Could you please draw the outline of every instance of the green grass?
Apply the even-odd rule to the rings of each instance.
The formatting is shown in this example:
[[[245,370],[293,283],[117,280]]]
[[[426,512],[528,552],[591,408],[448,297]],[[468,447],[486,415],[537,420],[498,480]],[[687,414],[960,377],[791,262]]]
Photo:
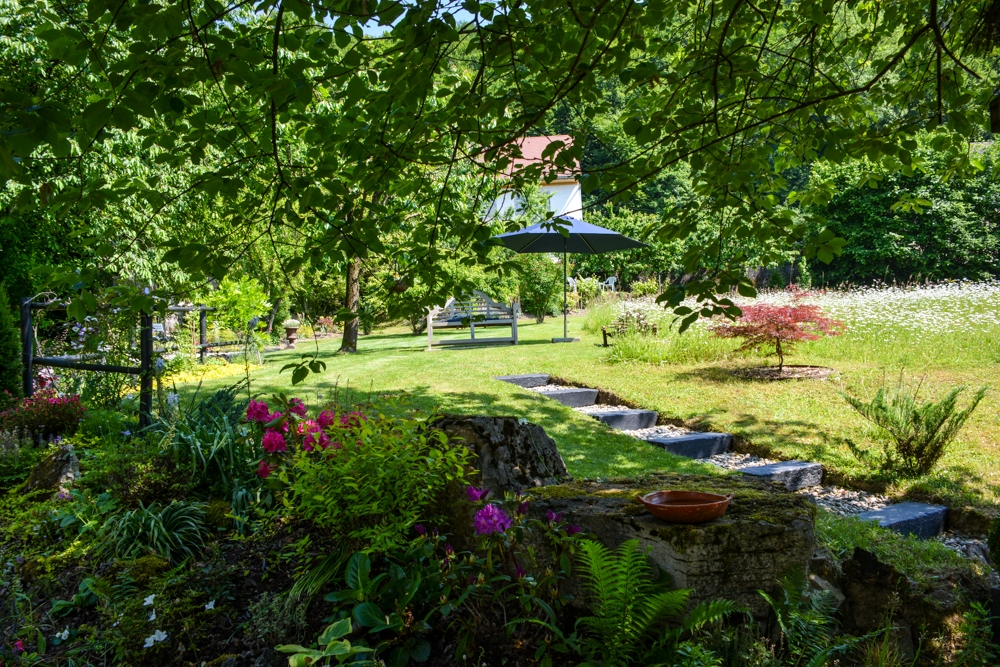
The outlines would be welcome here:
[[[903,574],[925,584],[927,577],[935,572],[961,570],[972,572],[983,567],[976,562],[965,558],[939,541],[922,540],[912,536],[905,536],[880,528],[876,523],[847,516],[838,516],[826,511],[819,511],[817,518],[817,542],[828,549],[839,561],[850,558],[855,548],[859,547],[876,554],[880,561],[894,566]]]
[[[767,382],[739,379],[731,371],[768,362],[759,355],[734,355],[735,341],[718,341],[696,327],[679,338],[674,330],[663,331],[657,341],[667,353],[649,353],[649,341],[602,348],[599,327],[611,313],[606,305],[569,319],[570,335],[582,338],[577,344],[551,344],[548,339],[561,334],[561,319],[519,325],[521,345],[426,350],[426,338],[397,328],[361,338],[357,355],[336,355],[339,340],[320,342],[319,355],[329,365],[324,375],[311,377],[300,387],[290,388],[289,373],[279,374],[281,365],[313,350],[312,342],[300,342],[299,350],[268,355],[268,364],[253,374],[253,389],[262,393],[291,392],[314,402],[318,393],[330,399],[335,386],[357,392],[407,391],[422,408],[454,412],[521,416],[541,425],[556,441],[573,476],[608,478],[660,470],[711,471],[710,467],[668,455],[656,448],[612,432],[593,420],[529,391],[491,379],[496,375],[543,372],[577,383],[610,390],[627,400],[698,429],[732,432],[746,449],[822,462],[833,479],[891,494],[942,500],[954,505],[995,503],[1000,497],[1000,466],[996,465],[1000,435],[1000,395],[990,390],[933,473],[919,480],[888,480],[851,456],[847,441],[869,446],[874,436],[869,426],[847,406],[839,392],[868,397],[882,381],[894,382],[902,368],[908,377],[922,378],[922,396],[938,398],[956,384],[1000,387],[1000,327],[994,323],[945,331],[924,327],[938,333],[913,332],[911,312],[905,322],[894,324],[869,316],[843,336],[800,345],[787,363],[831,366],[838,372],[828,380]],[[645,361],[635,361],[624,347],[646,344]],[[225,379],[211,379],[206,385],[219,386]],[[464,335],[457,332],[444,332],[443,337]]]

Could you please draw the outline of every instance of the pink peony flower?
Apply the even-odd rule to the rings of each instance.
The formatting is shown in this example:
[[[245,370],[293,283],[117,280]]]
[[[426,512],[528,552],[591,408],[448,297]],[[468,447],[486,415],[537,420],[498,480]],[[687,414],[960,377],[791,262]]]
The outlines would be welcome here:
[[[477,502],[483,499],[488,495],[489,491],[488,489],[482,489],[469,485],[466,489],[467,496],[470,502]]]
[[[270,453],[287,451],[287,444],[282,434],[274,430],[267,430],[262,439],[261,445],[263,450]]]
[[[290,398],[288,409],[290,413],[301,417],[307,415],[307,409],[303,401],[298,398]]]
[[[266,403],[262,401],[251,400],[247,408],[246,417],[248,421],[260,422],[263,423],[269,421],[269,409]]]
[[[478,511],[474,517],[474,525],[477,535],[481,536],[496,533],[502,533],[511,527],[512,522],[509,516],[499,507],[492,504],[488,504]]]
[[[270,464],[265,460],[261,460],[258,467],[257,471],[257,475],[262,478],[267,478],[278,466],[274,464]]]
[[[331,410],[325,410],[320,412],[317,418],[317,422],[322,429],[326,429],[332,426],[336,423],[336,416]]]

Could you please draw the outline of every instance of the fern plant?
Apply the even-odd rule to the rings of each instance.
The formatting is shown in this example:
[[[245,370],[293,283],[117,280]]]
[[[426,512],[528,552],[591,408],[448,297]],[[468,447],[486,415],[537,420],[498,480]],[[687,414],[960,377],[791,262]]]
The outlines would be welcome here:
[[[834,656],[841,655],[853,649],[861,643],[878,635],[881,630],[856,638],[836,637],[836,624],[834,618],[836,608],[832,595],[826,591],[810,593],[804,576],[796,575],[783,578],[781,582],[782,594],[777,600],[760,590],[760,595],[767,601],[774,613],[784,641],[789,661],[785,663],[790,667],[824,667],[830,664]]]
[[[910,387],[901,376],[895,388],[880,387],[872,399],[867,401],[842,393],[843,397],[853,409],[888,435],[892,442],[892,449],[886,448],[882,464],[883,470],[911,476],[926,475],[944,454],[946,448],[985,395],[986,387],[979,389],[965,409],[958,409],[957,402],[959,395],[965,390],[965,386],[957,386],[939,401],[918,402],[919,387]],[[851,447],[860,459],[867,459],[867,452]]]
[[[684,636],[720,619],[735,609],[734,603],[724,600],[701,603],[685,616],[690,590],[666,590],[665,582],[652,579],[646,555],[634,539],[624,543],[613,553],[600,543],[585,540],[581,545],[581,560],[584,583],[593,615],[579,619],[578,627],[585,635],[580,647],[587,659],[579,667],[639,664],[649,667],[688,662],[696,658],[703,665],[717,664],[714,658],[695,648],[694,644],[681,640]],[[674,626],[665,627],[667,620],[678,621]]]

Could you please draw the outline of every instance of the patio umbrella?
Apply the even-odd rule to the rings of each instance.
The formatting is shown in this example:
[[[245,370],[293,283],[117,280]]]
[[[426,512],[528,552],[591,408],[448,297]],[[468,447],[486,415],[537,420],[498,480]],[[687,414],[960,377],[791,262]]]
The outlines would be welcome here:
[[[567,216],[560,216],[555,219],[535,224],[521,230],[496,236],[506,247],[519,253],[563,253],[564,279],[564,338],[554,338],[552,342],[571,342],[579,339],[568,337],[567,320],[568,307],[567,294],[567,253],[586,254],[595,254],[644,247],[646,244],[610,230]],[[568,231],[568,236],[564,235],[560,230]]]

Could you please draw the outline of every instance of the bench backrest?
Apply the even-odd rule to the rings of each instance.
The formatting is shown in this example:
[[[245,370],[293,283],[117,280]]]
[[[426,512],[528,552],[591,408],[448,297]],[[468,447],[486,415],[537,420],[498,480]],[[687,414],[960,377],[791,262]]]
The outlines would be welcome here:
[[[485,318],[507,318],[512,317],[512,306],[498,303],[486,294],[478,290],[474,290],[472,295],[461,301],[451,297],[444,306],[432,308],[431,313],[433,320],[446,321],[458,318],[474,318],[478,319]]]

